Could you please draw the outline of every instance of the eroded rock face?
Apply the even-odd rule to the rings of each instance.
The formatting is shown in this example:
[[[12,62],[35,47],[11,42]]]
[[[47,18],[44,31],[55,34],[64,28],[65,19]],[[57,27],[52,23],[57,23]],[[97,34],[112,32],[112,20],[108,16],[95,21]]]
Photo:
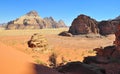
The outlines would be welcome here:
[[[102,35],[106,35],[113,34],[117,31],[117,27],[120,22],[120,20],[109,20],[107,21],[103,21],[99,22],[98,26],[99,30],[99,33]]]
[[[53,17],[49,18],[49,20],[43,19],[40,17],[36,11],[30,11],[30,12],[26,14],[23,16],[22,16],[19,18],[15,20],[8,22],[7,25],[6,29],[37,29],[50,28],[54,28],[65,27],[65,23],[63,26],[63,23],[60,23],[60,24],[53,20],[55,19],[51,18]]]
[[[37,12],[36,11],[32,11],[26,14],[27,15],[22,16],[19,18],[15,20],[8,22],[8,24],[6,28],[7,29],[41,29],[45,27],[46,27],[47,23],[40,17],[39,16]]]
[[[120,23],[118,27],[117,28],[118,30],[115,34],[115,38],[116,36],[114,43],[116,46],[117,47],[119,47],[120,45]]]
[[[87,64],[92,64],[96,65],[105,69],[106,73],[107,74],[120,74],[120,26],[119,24],[116,31],[118,32],[115,32],[116,40],[115,38],[114,45],[112,46],[107,46],[103,48],[95,48],[94,51],[96,51],[96,56],[91,56],[85,57],[85,58],[83,62]]]
[[[48,43],[47,42],[46,38],[42,35],[37,33],[37,34],[32,35],[31,39],[28,41],[28,45],[29,47],[35,49],[33,50],[40,51],[38,50],[42,51],[47,50]]]
[[[95,33],[96,35],[99,31],[98,30],[97,21],[93,19],[88,16],[84,15],[79,15],[78,17],[74,19],[71,26],[70,27],[69,32],[73,34],[73,35],[84,34]]]

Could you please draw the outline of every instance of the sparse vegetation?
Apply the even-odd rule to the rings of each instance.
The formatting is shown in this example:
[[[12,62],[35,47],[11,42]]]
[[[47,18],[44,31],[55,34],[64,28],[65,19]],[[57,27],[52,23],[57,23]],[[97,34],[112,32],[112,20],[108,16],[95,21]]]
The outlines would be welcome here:
[[[45,63],[38,59],[35,59],[34,63],[35,62],[37,64],[47,65]]]
[[[91,54],[95,53],[95,51],[91,50],[86,51]]]
[[[68,30],[67,28],[61,28],[57,29],[48,29],[32,30],[0,30],[0,42],[5,44],[11,47],[16,49],[17,50],[25,53],[30,56],[34,59],[35,59],[34,62],[38,64],[42,64],[48,66],[52,68],[55,68],[61,65],[63,65],[67,63],[68,62],[79,60],[77,61],[83,61],[84,57],[91,56],[95,55],[93,51],[91,49],[107,44],[107,45],[113,42],[113,38],[109,37],[109,39],[105,38],[88,38],[77,36],[73,37],[69,37],[59,36],[58,35],[60,32]],[[47,40],[49,45],[47,49],[51,49],[44,52],[38,52],[34,51],[34,53],[31,48],[29,48],[28,49],[27,42],[34,33],[41,33],[39,34],[44,35]]]
[[[57,54],[53,52],[49,57],[50,67],[55,68],[57,67]]]

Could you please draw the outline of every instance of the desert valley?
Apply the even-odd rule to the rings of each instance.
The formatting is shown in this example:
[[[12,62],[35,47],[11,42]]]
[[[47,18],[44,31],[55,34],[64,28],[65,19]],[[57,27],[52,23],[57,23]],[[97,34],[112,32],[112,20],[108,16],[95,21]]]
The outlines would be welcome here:
[[[1,25],[0,28],[0,74],[120,74],[120,53],[119,49],[120,43],[119,37],[120,33],[120,27],[119,29],[120,21],[120,16],[116,17],[115,19],[99,21],[99,22],[89,16],[82,14],[78,15],[72,22],[71,26],[67,27],[63,20],[59,20],[58,22],[56,21],[51,17],[41,18],[37,12],[35,11],[31,11],[26,14],[18,18],[7,23]]]

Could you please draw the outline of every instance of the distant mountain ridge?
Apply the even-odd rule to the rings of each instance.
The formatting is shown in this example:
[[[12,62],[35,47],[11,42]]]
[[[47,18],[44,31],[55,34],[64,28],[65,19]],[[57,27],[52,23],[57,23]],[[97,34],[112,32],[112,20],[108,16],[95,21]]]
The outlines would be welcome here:
[[[51,17],[46,19],[45,17],[44,19],[40,17],[38,13],[35,11],[32,11],[28,12],[28,13],[24,15],[19,18],[18,18],[15,20],[8,22],[7,25],[6,29],[36,29],[51,28],[55,28],[66,27],[66,25],[63,21],[59,22],[57,22]]]

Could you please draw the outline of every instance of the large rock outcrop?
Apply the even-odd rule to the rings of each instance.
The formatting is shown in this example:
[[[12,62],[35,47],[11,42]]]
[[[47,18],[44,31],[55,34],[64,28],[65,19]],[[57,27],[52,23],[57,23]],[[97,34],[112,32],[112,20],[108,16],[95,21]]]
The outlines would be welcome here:
[[[86,34],[91,34],[89,33],[104,35],[114,34],[117,30],[118,23],[119,25],[120,23],[120,16],[119,16],[114,19],[108,20],[104,20],[99,22],[94,19],[93,19],[90,17],[82,14],[80,15],[76,18],[73,20],[72,24],[69,29],[69,32],[73,34],[73,35]]]
[[[97,21],[88,16],[84,15],[79,15],[78,17],[74,19],[71,26],[70,27],[69,32],[73,34],[74,35],[83,34],[87,34],[91,33],[98,34],[99,31],[98,30]]]
[[[42,19],[38,14],[36,11],[30,11],[29,13],[25,14],[26,15],[19,17],[21,18],[18,18],[15,20],[8,22],[7,25],[6,29],[37,29],[50,28],[54,28],[65,27],[65,23],[63,27],[63,24],[60,23],[60,24],[55,21],[53,20],[55,19],[51,19],[53,17],[50,18],[50,22],[49,20]]]
[[[99,33],[102,35],[106,35],[113,34],[117,31],[117,27],[120,22],[120,20],[116,19],[112,20],[104,21],[99,22],[98,26],[99,30]]]
[[[115,38],[116,36],[114,43],[114,45],[112,46],[107,46],[103,48],[95,48],[94,51],[96,51],[96,56],[92,56],[86,57],[85,58],[83,62],[87,64],[93,64],[100,67],[104,68],[106,72],[106,74],[120,74],[120,23],[117,27],[117,29],[115,33]]]

